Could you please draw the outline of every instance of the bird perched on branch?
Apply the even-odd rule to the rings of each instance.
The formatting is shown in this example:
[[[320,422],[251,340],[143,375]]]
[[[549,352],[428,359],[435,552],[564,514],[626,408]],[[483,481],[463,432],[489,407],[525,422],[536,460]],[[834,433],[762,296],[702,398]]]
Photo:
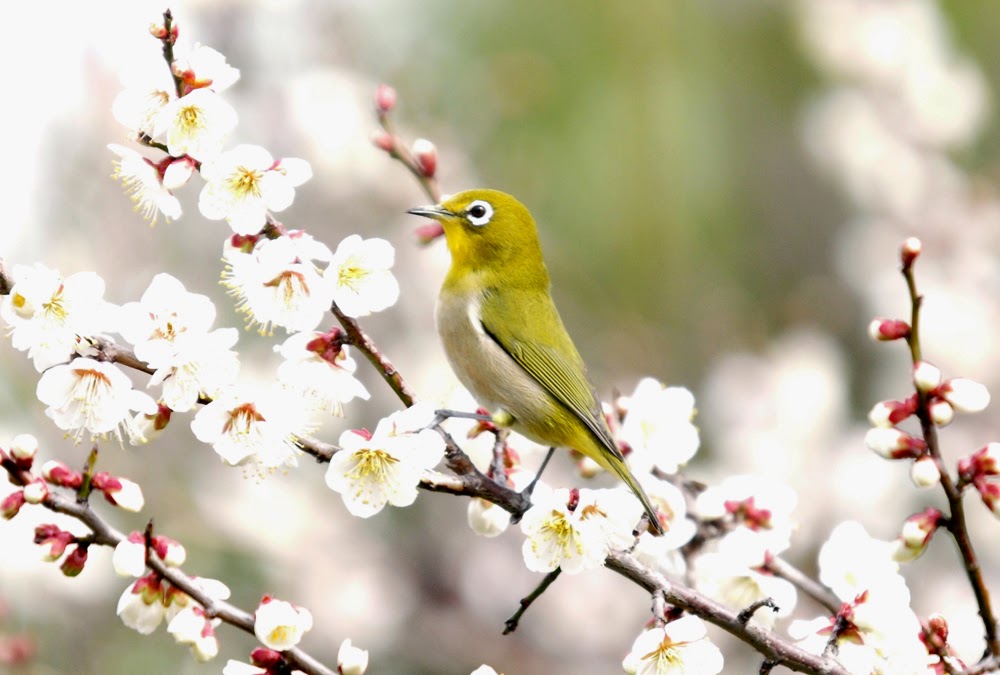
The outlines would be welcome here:
[[[566,330],[551,297],[548,272],[543,259],[534,219],[526,208],[512,196],[496,190],[478,189],[461,192],[435,205],[410,209],[409,213],[435,219],[443,226],[452,264],[440,291],[436,314],[437,328],[453,371],[478,402],[492,412],[492,421],[499,426],[510,427],[540,444],[576,449],[625,482],[644,506],[655,529],[661,530],[657,512],[627,465],[607,425],[600,401],[587,375],[585,365]]]

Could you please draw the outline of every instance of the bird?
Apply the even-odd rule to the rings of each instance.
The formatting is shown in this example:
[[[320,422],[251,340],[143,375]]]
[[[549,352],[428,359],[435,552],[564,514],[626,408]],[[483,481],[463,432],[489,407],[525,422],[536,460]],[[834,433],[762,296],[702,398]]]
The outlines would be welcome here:
[[[625,483],[642,504],[655,530],[663,532],[656,510],[629,467],[610,430],[600,400],[588,376],[586,366],[563,323],[550,293],[550,282],[534,219],[526,207],[513,196],[494,189],[475,189],[459,192],[434,205],[411,208],[407,213],[437,220],[442,226],[452,261],[440,290],[435,311],[436,325],[447,359],[458,379],[481,405],[491,412],[491,420],[499,427],[508,427],[543,445],[576,449]]]

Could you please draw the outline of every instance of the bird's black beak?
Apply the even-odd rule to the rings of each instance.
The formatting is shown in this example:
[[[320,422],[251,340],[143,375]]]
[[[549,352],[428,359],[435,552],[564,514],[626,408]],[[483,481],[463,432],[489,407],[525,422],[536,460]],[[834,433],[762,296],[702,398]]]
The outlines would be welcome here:
[[[431,205],[427,206],[416,207],[408,210],[407,213],[434,219],[437,220],[453,217],[456,215],[436,205]]]

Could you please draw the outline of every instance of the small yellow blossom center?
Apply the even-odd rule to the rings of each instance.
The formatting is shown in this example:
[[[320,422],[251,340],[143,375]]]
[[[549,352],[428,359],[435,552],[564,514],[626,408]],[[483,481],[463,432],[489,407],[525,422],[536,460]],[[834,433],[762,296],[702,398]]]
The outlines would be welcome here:
[[[180,126],[184,129],[185,132],[190,133],[205,126],[201,109],[193,105],[187,105],[179,109],[177,118]]]
[[[552,517],[543,524],[540,534],[545,538],[549,538],[554,540],[559,550],[563,552],[564,557],[568,557],[574,550],[578,555],[583,553],[583,548],[577,531],[562,512],[554,509],[552,513]]]
[[[43,309],[47,315],[55,319],[61,323],[65,321],[67,313],[64,303],[63,293],[64,288],[61,284],[49,300],[42,305]]]
[[[245,199],[249,197],[257,198],[261,197],[261,190],[260,183],[264,173],[259,171],[242,166],[238,166],[228,179],[228,188],[233,195],[240,199]]]
[[[286,306],[291,307],[295,298],[300,295],[309,296],[310,292],[309,286],[305,279],[304,275],[300,272],[289,270],[284,270],[281,274],[264,284],[267,287],[277,288],[283,297]]]
[[[683,657],[678,647],[685,645],[685,642],[673,642],[667,635],[656,649],[642,656],[641,661],[654,661],[657,674],[661,672],[665,673],[669,672],[676,666],[683,664]]]
[[[360,282],[369,275],[369,270],[362,266],[357,258],[352,256],[339,267],[338,272],[338,285],[356,291]]]
[[[245,403],[229,411],[229,417],[224,427],[224,432],[239,436],[245,436],[250,434],[256,423],[265,421],[265,419],[256,409],[252,403]]]
[[[348,479],[354,484],[360,486],[363,482],[387,483],[390,467],[400,461],[391,455],[386,450],[364,448],[354,452],[355,466],[347,474]],[[360,495],[362,491],[359,486],[357,494]]]
[[[288,626],[276,626],[269,634],[269,641],[278,644],[284,644],[288,640],[289,634]]]

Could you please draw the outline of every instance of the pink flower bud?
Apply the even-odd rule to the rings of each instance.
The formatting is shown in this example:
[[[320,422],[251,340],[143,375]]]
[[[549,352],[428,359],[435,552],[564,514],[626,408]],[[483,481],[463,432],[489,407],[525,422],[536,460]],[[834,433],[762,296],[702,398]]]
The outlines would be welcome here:
[[[9,520],[18,514],[21,508],[26,502],[24,495],[22,490],[18,490],[7,495],[0,503],[0,514],[5,519]]]
[[[928,362],[924,361],[920,361],[913,366],[913,378],[914,384],[919,391],[924,392],[930,392],[937,388],[941,383],[942,376],[940,369]]]
[[[939,484],[941,476],[937,464],[933,458],[929,456],[925,456],[916,460],[911,467],[910,475],[913,483],[919,488],[930,487]]]
[[[438,161],[438,154],[436,148],[432,142],[426,139],[419,138],[414,141],[412,149],[412,153],[423,175],[427,177],[432,177],[435,175]]]
[[[894,559],[900,562],[910,561],[922,555],[942,518],[941,512],[933,508],[929,508],[924,511],[910,517],[905,521],[893,555]]]
[[[947,644],[949,629],[947,621],[945,617],[939,614],[932,614],[927,621],[927,632],[932,639],[942,647]]]
[[[910,237],[904,241],[901,251],[901,261],[904,269],[909,269],[920,254],[922,249],[922,243],[917,237]]]
[[[975,381],[963,378],[953,378],[943,383],[939,389],[938,393],[953,406],[956,411],[963,413],[973,413],[982,411],[987,407],[990,401],[990,394],[985,386]]]
[[[392,110],[396,104],[397,100],[397,94],[394,88],[384,83],[377,85],[375,96],[376,105],[379,112],[384,114]]]
[[[865,437],[865,444],[867,448],[887,459],[894,459],[913,458],[919,456],[926,448],[924,441],[913,437],[895,428],[876,428],[869,429]]]
[[[105,472],[99,472],[92,477],[92,487],[103,492],[107,501],[128,511],[137,512],[144,507],[144,498],[139,485],[128,479],[115,477]]]
[[[343,352],[343,348],[346,340],[346,336],[340,328],[335,327],[326,333],[317,336],[306,344],[306,349],[317,354],[325,361],[333,365],[340,365],[338,362]]]
[[[74,577],[80,574],[83,570],[88,558],[88,545],[84,544],[78,544],[74,550],[67,556],[60,567],[61,570],[65,576]]]
[[[176,567],[182,565],[186,559],[186,550],[179,542],[164,536],[158,535],[153,537],[152,542],[153,547],[157,555],[166,565]]]
[[[891,400],[879,402],[873,407],[869,413],[868,418],[871,424],[876,427],[890,427],[895,426],[915,413],[918,405],[918,400],[916,396],[913,396],[904,401],[897,401]]]
[[[990,509],[994,516],[1000,518],[1000,485],[993,483],[989,483],[982,479],[974,481],[974,484],[979,493],[984,504]]]
[[[39,504],[49,495],[48,488],[44,481],[40,480],[34,480],[23,488],[23,494],[25,502],[32,504]]]
[[[157,39],[161,40],[165,39],[169,35],[166,28],[162,23],[154,22],[149,24],[148,28],[150,35]]]
[[[908,323],[902,320],[898,320],[875,318],[869,325],[869,334],[872,339],[879,341],[891,341],[903,338],[907,338],[910,334],[910,327]]]
[[[64,531],[54,524],[46,524],[36,527],[35,532],[34,543],[44,546],[48,546],[49,550],[46,556],[47,560],[52,561],[56,560],[63,555],[68,545],[73,541],[74,537],[72,533]]]
[[[391,152],[395,146],[395,142],[393,136],[383,130],[380,129],[373,132],[370,137],[371,142],[380,149],[386,152]]]
[[[10,449],[10,454],[14,459],[18,467],[24,469],[30,469],[39,446],[38,440],[33,435],[27,434],[19,434],[12,439]]]
[[[75,489],[79,488],[82,484],[83,479],[81,474],[71,469],[65,464],[56,460],[51,460],[42,465],[42,475],[45,480],[54,485]]]
[[[414,229],[419,243],[423,245],[429,244],[444,235],[444,229],[441,223],[435,221],[424,224]]]
[[[284,658],[281,652],[263,647],[257,647],[252,651],[250,656],[252,664],[259,667],[268,669],[276,667],[283,663]]]
[[[960,478],[965,482],[975,482],[985,477],[990,476],[1000,475],[1000,443],[992,442],[967,457],[961,458],[958,463],[958,470]]]
[[[938,399],[930,403],[928,409],[930,417],[934,424],[940,427],[946,426],[952,422],[954,418],[954,409],[947,401]]]

